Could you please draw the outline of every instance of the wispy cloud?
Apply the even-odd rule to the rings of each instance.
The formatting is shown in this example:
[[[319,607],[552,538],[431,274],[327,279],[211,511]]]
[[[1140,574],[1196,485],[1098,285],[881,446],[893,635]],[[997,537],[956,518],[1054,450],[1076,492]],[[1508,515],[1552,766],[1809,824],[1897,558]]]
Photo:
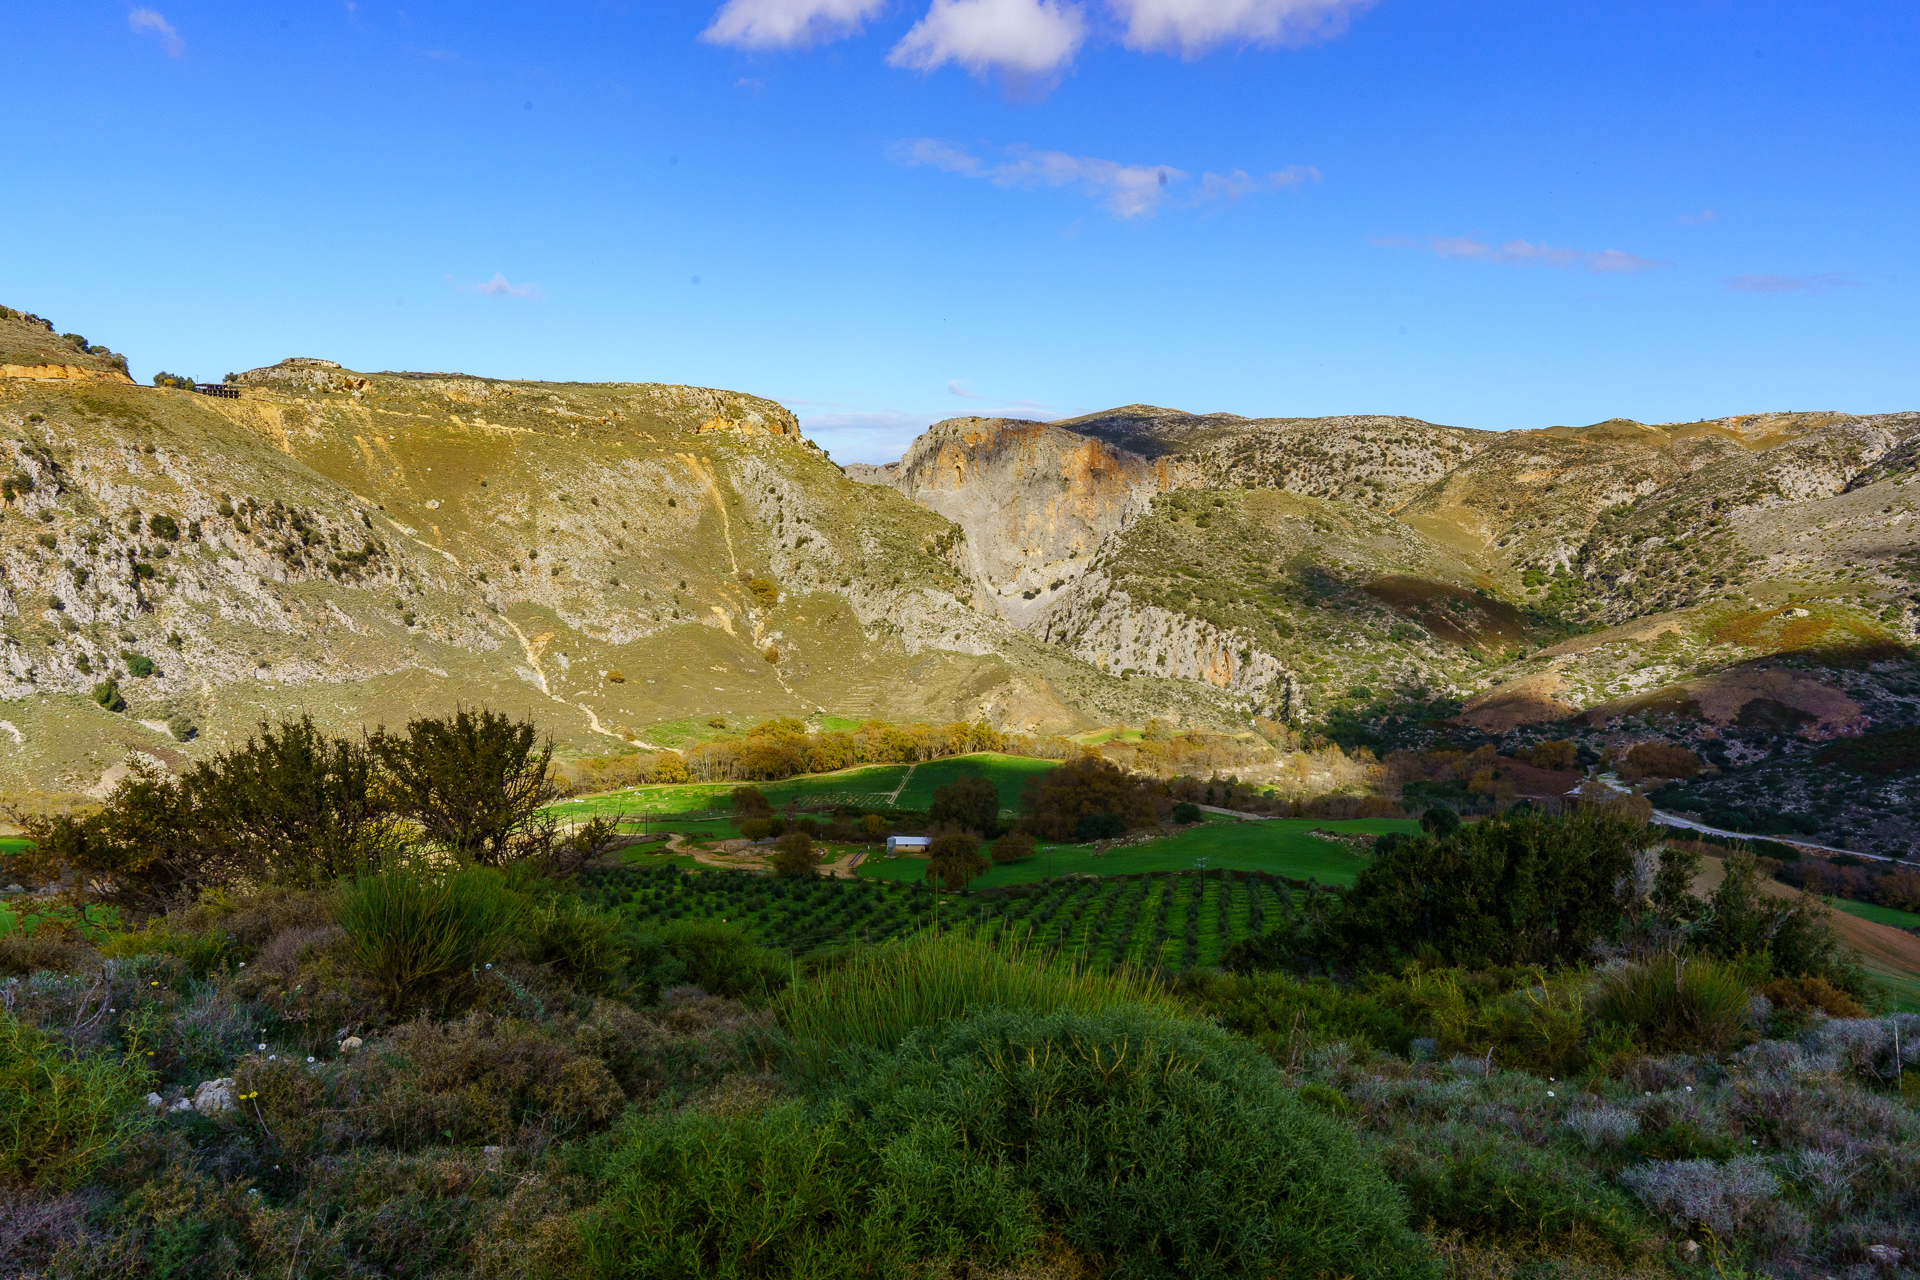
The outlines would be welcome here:
[[[1226,174],[1207,172],[1202,175],[1198,199],[1202,201],[1220,199],[1236,202],[1245,196],[1287,189],[1309,182],[1319,182],[1322,176],[1316,167],[1294,165],[1262,175],[1251,175],[1241,169],[1235,169]]]
[[[145,7],[132,9],[128,16],[129,28],[138,33],[155,35],[167,57],[178,58],[184,53],[185,43],[176,28],[165,19],[158,11]]]
[[[843,38],[858,33],[866,21],[884,8],[887,0],[727,0],[700,38],[704,41],[752,50],[802,48]]]
[[[1108,0],[1123,25],[1121,41],[1128,48],[1143,51],[1176,53],[1191,61],[1225,45],[1298,46],[1343,34],[1352,15],[1370,7],[1372,0]]]
[[[1697,226],[1710,224],[1719,220],[1719,215],[1711,208],[1704,208],[1697,213],[1682,215],[1676,220],[1682,225]]]
[[[546,296],[539,286],[530,282],[515,284],[501,273],[497,273],[489,280],[473,283],[462,283],[449,274],[445,279],[459,292],[485,297],[538,301]]]
[[[798,415],[802,433],[817,442],[839,461],[881,464],[898,459],[916,436],[937,419],[937,415],[912,413],[900,410],[848,411]],[[790,405],[805,404],[798,401],[782,401]]]
[[[900,141],[890,151],[895,161],[910,166],[925,166],[1007,187],[1024,188],[1078,186],[1120,219],[1154,216],[1167,201],[1176,199],[1191,174],[1174,166],[1131,164],[1055,151],[1038,151],[1019,145],[1007,147],[1005,160],[993,164],[964,149],[938,139],[926,138]],[[1219,199],[1235,201],[1245,196],[1320,181],[1319,171],[1311,166],[1294,166],[1257,176],[1239,168],[1224,174],[1204,172],[1188,205]]]
[[[1617,250],[1582,250],[1516,239],[1497,245],[1471,237],[1435,237],[1414,239],[1382,238],[1373,242],[1377,247],[1422,248],[1442,258],[1511,265],[1541,265],[1564,269],[1579,269],[1598,274],[1630,274],[1673,266],[1671,261],[1647,258]]]
[[[1722,282],[1729,291],[1773,295],[1796,294],[1816,294],[1839,289],[1863,287],[1866,282],[1849,272],[1830,272],[1804,276],[1787,276],[1775,274],[1744,274],[1726,279]]]
[[[961,379],[953,379],[946,385],[950,395],[964,398],[984,401],[1012,408],[1034,410],[1052,410],[1054,406],[1040,402],[1022,399],[1008,399],[992,397],[969,389],[965,381]]]
[[[930,72],[951,62],[982,78],[996,72],[1030,82],[1052,76],[1072,61],[1087,37],[1087,23],[1081,8],[1064,0],[934,0],[928,11],[888,54],[889,65]]]

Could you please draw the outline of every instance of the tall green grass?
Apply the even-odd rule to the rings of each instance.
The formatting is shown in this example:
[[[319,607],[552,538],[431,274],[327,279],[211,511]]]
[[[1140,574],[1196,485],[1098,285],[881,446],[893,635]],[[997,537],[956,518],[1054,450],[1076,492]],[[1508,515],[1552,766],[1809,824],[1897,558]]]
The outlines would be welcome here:
[[[1637,962],[1610,973],[1602,981],[1592,1011],[1596,1019],[1632,1028],[1641,1044],[1652,1052],[1722,1052],[1736,1046],[1744,1034],[1750,998],[1745,980],[1734,966],[1696,957],[1669,955]]]
[[[1173,1011],[1179,1006],[1153,978],[1130,970],[1094,971],[1016,944],[994,943],[981,934],[922,932],[884,946],[840,968],[791,988],[778,1004],[791,1063],[801,1077],[816,1082],[832,1078],[839,1058],[865,1051],[890,1052],[911,1032],[993,1008],[1039,1013],[1063,1010],[1090,1013],[1127,1003],[1149,1004]]]
[[[342,898],[338,920],[350,938],[355,958],[397,1016],[404,1016],[444,995],[446,988],[495,956],[521,912],[521,901],[507,888],[503,874],[490,868],[472,867],[449,871],[403,863],[357,881]]]
[[[135,1061],[105,1054],[76,1054],[50,1036],[22,1023],[13,1013],[0,1011],[0,1184],[62,1191],[84,1183],[151,1120],[142,1096],[150,1086],[150,1074]]]

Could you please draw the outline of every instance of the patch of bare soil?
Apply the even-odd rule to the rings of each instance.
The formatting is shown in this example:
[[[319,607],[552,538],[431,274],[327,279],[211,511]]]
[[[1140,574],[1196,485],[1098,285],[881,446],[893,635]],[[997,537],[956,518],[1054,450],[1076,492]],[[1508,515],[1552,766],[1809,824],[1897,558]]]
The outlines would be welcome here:
[[[1457,720],[1491,734],[1502,733],[1522,725],[1553,722],[1568,719],[1579,714],[1580,709],[1560,701],[1554,696],[1564,688],[1564,680],[1556,673],[1549,671],[1526,676],[1499,685],[1467,702]]]

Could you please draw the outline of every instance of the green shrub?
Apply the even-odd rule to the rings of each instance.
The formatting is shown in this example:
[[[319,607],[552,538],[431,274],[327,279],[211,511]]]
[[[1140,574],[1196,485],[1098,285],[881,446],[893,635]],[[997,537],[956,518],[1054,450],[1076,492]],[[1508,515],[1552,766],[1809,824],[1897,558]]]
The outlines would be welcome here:
[[[1736,1046],[1744,1036],[1749,998],[1746,982],[1733,966],[1698,957],[1664,956],[1625,966],[1602,979],[1593,1010],[1596,1018],[1632,1029],[1641,1045],[1656,1053],[1687,1052],[1718,1054]]]
[[[1279,973],[1233,973],[1196,971],[1178,979],[1174,992],[1226,1028],[1250,1039],[1275,1056],[1302,1055],[1311,1044],[1341,1041],[1403,1053],[1418,1030],[1397,1011],[1364,993],[1348,991],[1325,979],[1302,979]]]
[[[1202,812],[1197,805],[1189,801],[1181,801],[1173,806],[1170,816],[1172,822],[1182,825],[1189,825],[1200,822],[1202,818]]]
[[[1065,960],[1044,958],[1009,944],[967,934],[926,932],[903,938],[792,990],[779,1006],[790,1056],[800,1075],[817,1081],[831,1078],[843,1054],[865,1050],[891,1051],[909,1033],[995,1007],[1040,1012],[1068,1009],[1089,1013],[1122,1002],[1146,1001],[1171,1006],[1170,998],[1150,980],[1124,969],[1110,973],[1080,969]]]
[[[820,863],[820,856],[815,847],[813,839],[802,830],[793,830],[782,836],[777,842],[771,863],[776,874],[785,877],[811,877]]]
[[[391,1012],[400,1016],[439,996],[494,956],[519,914],[519,905],[507,890],[500,872],[487,868],[468,868],[448,873],[401,864],[357,881],[340,902],[339,921],[348,934],[356,961],[384,997]]]
[[[641,1277],[702,1276],[730,1280],[885,1276],[940,1254],[1003,1257],[1024,1250],[1035,1231],[1026,1194],[1009,1177],[992,1170],[900,1160],[878,1170],[862,1159],[852,1119],[842,1107],[817,1116],[791,1100],[761,1112],[724,1114],[696,1111],[637,1116],[604,1143],[602,1207],[583,1225],[583,1251],[594,1275]]]
[[[1426,1246],[1405,1224],[1405,1203],[1341,1124],[1298,1103],[1276,1070],[1250,1046],[1217,1028],[1141,1005],[1117,1005],[1096,1012],[1000,1010],[912,1035],[894,1054],[873,1063],[851,1093],[876,1162],[1012,1166],[1028,1188],[1040,1219],[1078,1252],[1100,1260],[1102,1273],[1126,1278],[1249,1275],[1280,1277],[1428,1275]]]
[[[156,665],[151,658],[132,651],[122,651],[121,657],[126,666],[128,673],[136,678],[149,678],[156,672]]]
[[[605,994],[619,989],[630,956],[621,939],[622,922],[617,915],[593,911],[575,898],[557,896],[522,916],[516,934],[524,957],[533,963],[543,965],[590,993]]]
[[[143,1097],[151,1086],[149,1072],[132,1060],[101,1054],[76,1054],[7,1011],[0,1011],[0,1183],[61,1191],[83,1183],[151,1122]]]
[[[1452,970],[1410,974],[1395,990],[1445,1055],[1466,1053],[1481,1057],[1491,1049],[1499,1063],[1547,1074],[1566,1074],[1583,1066],[1596,1044],[1586,1016],[1584,990],[1588,980],[1581,971],[1566,971],[1550,977],[1540,970],[1524,969],[1510,974],[1467,974]],[[1605,1039],[1598,1042],[1607,1049],[1626,1047]]]
[[[737,825],[741,838],[752,841],[766,840],[772,833],[773,823],[771,819],[762,817],[744,819]]]
[[[1468,1124],[1448,1123],[1420,1131],[1386,1147],[1381,1155],[1387,1172],[1411,1202],[1412,1220],[1434,1234],[1457,1231],[1478,1242],[1500,1241],[1546,1252],[1580,1234],[1599,1237],[1618,1257],[1626,1258],[1645,1231],[1629,1198],[1603,1181],[1600,1174],[1559,1152],[1541,1150]]]
[[[712,995],[748,1001],[765,1000],[786,988],[792,967],[790,958],[753,942],[740,927],[719,922],[695,920],[672,925],[661,934],[670,952],[680,963],[688,980]]]
[[[1037,842],[1031,834],[1015,830],[1002,835],[991,844],[991,859],[996,864],[1010,863],[1033,855],[1037,847]]]
[[[198,931],[181,928],[162,916],[141,929],[112,934],[100,939],[97,945],[105,956],[117,958],[164,954],[178,957],[193,976],[203,978],[214,972],[226,969],[234,959],[234,941],[231,936],[217,931]]]
[[[929,845],[929,859],[924,878],[929,883],[937,883],[949,891],[958,891],[990,866],[989,860],[980,853],[980,837],[971,831],[950,831],[934,836]]]
[[[1097,840],[1118,838],[1126,834],[1127,823],[1121,816],[1111,813],[1087,814],[1080,819],[1073,829],[1073,840],[1084,843]]]
[[[126,710],[127,704],[119,689],[117,682],[112,676],[108,677],[94,686],[91,692],[91,697],[97,704],[111,712],[121,713]]]
[[[1659,838],[1643,823],[1609,809],[1581,809],[1562,817],[1531,813],[1505,816],[1462,826],[1450,810],[1429,810],[1421,819],[1424,834],[1378,852],[1343,895],[1346,910],[1327,941],[1349,948],[1363,968],[1392,969],[1411,959],[1429,957],[1449,965],[1477,967],[1577,962],[1620,923],[1635,855]]]
[[[921,1031],[893,1052],[870,1054],[844,1097],[809,1108],[797,1100],[758,1110],[637,1113],[599,1145],[603,1200],[583,1231],[592,1270],[604,1275],[752,1277],[882,1276],[918,1272],[916,1264],[942,1258],[983,1267],[1030,1254],[1043,1236],[1053,1236],[1086,1263],[1085,1272],[1140,1280],[1164,1276],[1424,1276],[1431,1270],[1424,1246],[1404,1224],[1404,1203],[1339,1124],[1298,1104],[1258,1053],[1216,1029],[1138,1004],[1089,1013],[996,1011]]]

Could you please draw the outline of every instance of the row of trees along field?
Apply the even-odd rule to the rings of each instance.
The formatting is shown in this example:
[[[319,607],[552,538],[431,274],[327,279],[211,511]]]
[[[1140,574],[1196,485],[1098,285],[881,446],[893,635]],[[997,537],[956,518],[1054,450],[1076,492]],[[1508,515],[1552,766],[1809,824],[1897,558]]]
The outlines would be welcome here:
[[[0,911],[0,1261],[8,1276],[204,1278],[366,1276],[863,1280],[904,1275],[1213,1280],[1267,1278],[1898,1276],[1920,1252],[1920,1016],[1887,1014],[1814,900],[1763,894],[1754,860],[1735,852],[1711,896],[1696,894],[1697,863],[1616,804],[1469,820],[1436,806],[1415,835],[1383,838],[1351,888],[1176,875],[1097,896],[1064,879],[1019,897],[605,861],[538,822],[550,762],[532,727],[476,712],[351,742],[285,723],[175,781],[135,776],[96,811],[42,821],[39,846],[0,867],[41,891]],[[1021,815],[1034,829],[1077,830],[1088,817],[1150,822],[1154,783],[1083,756],[1048,774]],[[1174,935],[1174,902],[1238,938],[1211,968]],[[1091,935],[1165,968],[1076,963],[1072,946]],[[943,794],[943,821],[985,825],[978,788]]]
[[[561,763],[556,772],[557,783],[567,795],[654,783],[773,781],[802,774],[831,772],[866,764],[915,763],[980,752],[997,752],[1040,759],[1063,760],[1083,755],[1089,748],[1068,738],[1003,732],[981,722],[898,726],[871,720],[852,732],[810,731],[796,718],[775,718],[755,724],[737,736],[718,736],[677,751],[644,752]],[[1275,748],[1266,740],[1191,730],[1177,733],[1160,721],[1150,721],[1141,740],[1106,742],[1094,749],[1132,770],[1164,777],[1230,772],[1275,757]],[[1317,742],[1314,750],[1340,756],[1339,748]]]

